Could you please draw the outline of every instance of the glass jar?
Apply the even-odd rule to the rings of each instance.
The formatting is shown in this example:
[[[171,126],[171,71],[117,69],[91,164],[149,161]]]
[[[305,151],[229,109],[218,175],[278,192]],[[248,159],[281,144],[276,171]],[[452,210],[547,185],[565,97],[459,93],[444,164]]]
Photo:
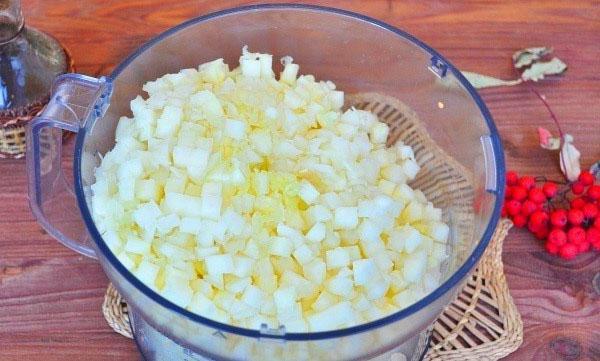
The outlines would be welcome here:
[[[21,10],[20,0],[0,0],[0,158],[18,158],[23,156],[25,147],[24,125],[43,108],[49,99],[50,92],[54,78],[67,71],[69,66],[68,56],[56,39],[36,29],[25,26]]]

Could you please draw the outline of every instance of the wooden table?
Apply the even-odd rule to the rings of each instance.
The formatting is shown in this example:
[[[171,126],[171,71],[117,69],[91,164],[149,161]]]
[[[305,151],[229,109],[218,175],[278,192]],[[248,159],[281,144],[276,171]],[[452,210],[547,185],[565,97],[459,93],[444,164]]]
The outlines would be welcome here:
[[[557,55],[570,65],[563,79],[537,85],[562,121],[563,128],[574,136],[585,166],[600,159],[600,4],[596,1],[392,1],[318,1],[318,3],[364,13],[407,30],[440,51],[460,68],[506,78],[511,78],[510,55],[521,47],[546,45],[554,47]],[[135,360],[139,358],[133,342],[113,332],[104,321],[100,309],[107,280],[98,264],[63,247],[42,231],[31,215],[27,204],[24,160],[1,160],[0,165],[0,360]],[[504,261],[510,289],[524,321],[525,333],[523,346],[507,359],[514,360],[600,360],[600,296],[591,283],[600,270],[600,258],[597,254],[588,254],[568,263],[548,256],[537,241],[525,231],[513,230],[505,242]],[[23,0],[23,7],[27,23],[53,34],[71,50],[80,72],[96,76],[109,73],[116,63],[152,36],[191,17],[246,2],[242,1],[124,1]],[[537,144],[536,126],[554,128],[543,105],[524,86],[486,90],[481,92],[492,113],[503,138],[508,168],[531,174],[559,178],[557,155],[540,149]]]

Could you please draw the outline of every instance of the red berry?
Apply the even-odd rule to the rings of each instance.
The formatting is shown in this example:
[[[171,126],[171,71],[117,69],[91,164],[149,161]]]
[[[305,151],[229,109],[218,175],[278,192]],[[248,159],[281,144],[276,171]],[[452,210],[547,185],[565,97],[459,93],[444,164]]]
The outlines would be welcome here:
[[[570,207],[573,209],[581,209],[587,202],[583,199],[581,197],[577,197],[577,198],[572,199],[570,203]]]
[[[512,171],[508,171],[506,174],[506,181],[507,185],[512,186],[517,185],[518,181],[518,175],[516,172]]]
[[[599,251],[600,251],[600,240],[599,242],[591,243],[591,246],[594,250]]]
[[[557,193],[558,192],[558,188],[556,184],[553,182],[545,182],[542,188],[544,193],[546,196],[546,197],[550,198],[554,197]]]
[[[524,176],[520,178],[518,184],[526,189],[530,189],[534,187],[535,183],[535,179],[531,176]]]
[[[528,197],[528,193],[526,188],[519,186],[514,186],[516,187],[512,187],[511,194],[512,199],[519,201],[523,201],[524,200]]]
[[[543,211],[537,210],[531,214],[530,217],[529,222],[532,227],[536,230],[538,230],[546,227],[548,222],[549,218],[548,214]]]
[[[581,195],[585,191],[585,187],[584,184],[578,181],[575,182],[571,184],[571,189],[574,195]]]
[[[546,201],[546,196],[542,189],[540,188],[533,188],[529,190],[528,199],[536,203],[542,203]]]
[[[529,200],[525,200],[522,205],[521,210],[521,214],[525,216],[528,216],[538,209],[538,205],[535,203]]]
[[[588,171],[582,171],[579,176],[578,179],[578,181],[582,183],[583,185],[588,186],[593,185],[595,179],[593,175]]]
[[[588,242],[583,242],[577,245],[578,251],[578,253],[584,253],[588,251],[589,251],[591,244]]]
[[[521,214],[516,214],[512,219],[513,223],[516,227],[520,228],[524,227],[527,223],[527,217]]]
[[[598,215],[599,211],[597,206],[596,205],[591,203],[587,203],[581,209],[583,214],[585,218],[589,219],[593,219],[594,218]]]
[[[579,209],[570,209],[568,212],[568,220],[570,224],[574,226],[578,226],[582,223],[584,219],[584,215],[582,211]]]
[[[513,187],[509,186],[507,188],[506,186],[504,198],[507,199],[507,200],[512,198],[512,191]]]
[[[527,227],[530,232],[533,233],[537,232],[537,231],[542,227],[533,225],[531,219],[529,219],[528,222]]]
[[[548,235],[548,241],[557,245],[557,246],[561,246],[567,242],[567,235],[563,230],[559,229],[553,229]]]
[[[600,200],[600,185],[593,185],[588,188],[587,195],[590,198],[594,200]]]
[[[519,201],[515,200],[511,200],[506,203],[506,206],[507,212],[510,216],[514,216],[518,214],[521,210],[522,205]]]
[[[575,258],[578,253],[578,247],[572,244],[567,243],[560,247],[559,251],[559,255],[561,258],[569,260]]]
[[[567,213],[564,209],[558,209],[550,213],[550,221],[553,226],[561,228],[565,226],[566,226],[567,222],[568,222]]]
[[[549,232],[548,228],[544,227],[535,231],[534,234],[535,237],[540,240],[544,240],[547,239]]]
[[[596,216],[595,221],[594,219],[593,227],[599,230],[600,230],[600,216]]]
[[[588,228],[586,232],[586,242],[588,242],[592,244],[600,243],[600,230],[596,228]]]
[[[586,241],[586,233],[584,229],[580,227],[573,227],[568,230],[567,234],[567,238],[570,243],[577,244],[579,244]]]
[[[555,255],[558,254],[560,247],[554,243],[548,241],[548,242],[545,243],[545,249],[546,249],[548,253]]]
[[[533,226],[531,220],[529,220],[527,225],[527,229],[533,234],[534,234],[542,227],[538,226]]]
[[[501,217],[507,217],[508,215],[506,208],[506,204],[505,203],[501,209]]]

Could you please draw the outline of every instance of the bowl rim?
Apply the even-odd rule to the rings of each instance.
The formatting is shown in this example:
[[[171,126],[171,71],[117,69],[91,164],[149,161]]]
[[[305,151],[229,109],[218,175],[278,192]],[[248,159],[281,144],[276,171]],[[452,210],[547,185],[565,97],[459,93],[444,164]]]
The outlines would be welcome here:
[[[74,160],[74,183],[78,204],[85,224],[97,248],[119,274],[135,288],[161,306],[190,320],[215,329],[246,337],[278,339],[290,341],[309,341],[339,338],[373,330],[408,317],[423,309],[451,290],[461,281],[476,264],[489,244],[499,218],[504,193],[505,173],[504,155],[499,134],[489,111],[478,93],[457,68],[435,50],[409,33],[374,18],[350,11],[331,7],[301,4],[283,3],[279,4],[263,4],[235,7],[206,14],[186,21],[161,33],[145,43],[123,60],[108,77],[108,81],[112,82],[136,57],[165,38],[193,25],[220,17],[248,12],[276,10],[307,11],[321,12],[346,17],[365,22],[391,32],[404,39],[444,62],[447,66],[447,71],[451,72],[467,91],[476,104],[486,122],[489,131],[495,163],[496,189],[487,191],[496,196],[492,214],[481,239],[466,261],[444,282],[433,291],[415,303],[383,318],[350,327],[328,331],[274,334],[266,334],[259,330],[240,327],[218,322],[187,310],[168,300],[137,279],[117,258],[104,242],[93,221],[90,210],[87,205],[82,178],[81,162],[86,132],[81,130],[77,135]]]

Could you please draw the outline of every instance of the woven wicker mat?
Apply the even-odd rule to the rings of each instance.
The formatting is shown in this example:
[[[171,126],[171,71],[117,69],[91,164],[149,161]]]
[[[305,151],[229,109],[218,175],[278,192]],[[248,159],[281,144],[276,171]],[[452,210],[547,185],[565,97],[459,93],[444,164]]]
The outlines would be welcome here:
[[[523,341],[523,328],[521,318],[509,293],[503,269],[501,257],[503,241],[512,224],[509,220],[503,220],[499,224],[489,246],[479,264],[470,277],[462,291],[457,297],[444,311],[433,325],[431,339],[425,360],[497,360],[516,350]],[[107,290],[102,307],[103,314],[110,327],[119,334],[132,338],[127,305],[111,283]]]

